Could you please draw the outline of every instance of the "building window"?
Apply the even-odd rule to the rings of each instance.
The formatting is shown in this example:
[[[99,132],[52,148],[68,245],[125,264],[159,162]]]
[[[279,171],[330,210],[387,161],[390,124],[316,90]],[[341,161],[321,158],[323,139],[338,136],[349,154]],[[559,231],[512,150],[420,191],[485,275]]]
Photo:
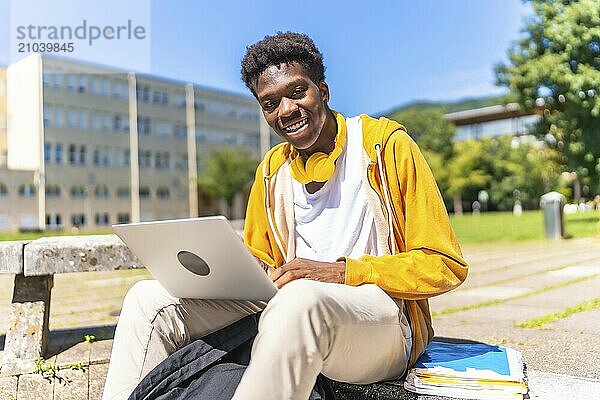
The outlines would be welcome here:
[[[121,129],[121,116],[119,115],[115,115],[113,119],[113,129],[115,132],[119,132]]]
[[[68,156],[69,164],[73,165],[77,163],[77,148],[76,146],[71,144],[70,146],[69,144],[69,154]]]
[[[130,129],[129,122],[129,117],[127,116],[123,118],[123,132],[128,133],[129,133]]]
[[[77,77],[75,74],[69,73],[70,74],[66,74],[67,84],[67,91],[74,92],[76,88],[77,84]]]
[[[54,87],[56,88],[60,88],[62,85],[62,80],[63,74],[60,72],[55,72],[53,75],[54,80],[53,81]]]
[[[105,226],[109,225],[109,214],[107,213],[96,213],[95,216],[95,221],[96,225],[101,226]]]
[[[78,114],[75,109],[70,109],[68,110],[67,111],[67,125],[69,128],[73,128],[77,127],[78,121]]]
[[[155,155],[155,168],[158,169],[169,169],[170,165],[170,156],[169,152],[157,152]]]
[[[121,85],[120,81],[113,81],[112,84],[112,96],[115,98],[120,98],[122,97],[121,90]]]
[[[51,153],[52,147],[50,143],[45,143],[44,146],[44,157],[45,163],[50,163],[51,161]]]
[[[60,197],[61,191],[59,186],[54,184],[55,185],[51,184],[46,186],[45,190],[47,198],[48,197]]]
[[[187,130],[185,126],[183,125],[177,124],[176,126],[175,124],[175,129],[174,133],[176,138],[185,138],[187,135]]]
[[[118,198],[129,198],[130,194],[130,191],[128,187],[118,187],[116,193]]]
[[[152,103],[155,104],[161,104],[161,92],[157,91],[154,91],[152,95]]]
[[[44,126],[46,127],[52,125],[52,120],[54,112],[53,108],[51,106],[45,105],[43,108],[43,116]]]
[[[107,79],[102,79],[102,95],[105,96],[110,96],[110,81]]]
[[[83,129],[87,129],[88,127],[88,112],[85,110],[81,110],[79,113],[79,127]]]
[[[100,94],[101,90],[101,86],[99,78],[94,76],[94,77],[91,78],[90,83],[90,91],[95,94]]]
[[[150,198],[150,191],[149,187],[145,186],[143,186],[139,188],[139,194],[140,198]]]
[[[93,154],[93,165],[96,166],[100,165],[100,150],[98,149],[94,149]]]
[[[22,197],[35,197],[36,195],[36,190],[35,185],[31,184],[23,184],[21,185],[20,185],[18,190],[19,192],[19,196]]]
[[[120,224],[130,223],[130,218],[129,213],[118,213],[117,216],[117,222]]]
[[[106,167],[110,166],[110,152],[108,147],[104,147],[102,150],[102,166]]]
[[[79,228],[77,227],[85,226],[86,222],[85,215],[82,213],[75,213],[71,215],[71,223],[73,226]]]
[[[149,135],[151,132],[151,119],[148,117],[138,117],[137,121],[138,125],[138,132],[141,134],[145,135]]]
[[[129,151],[128,149],[117,149],[115,155],[115,163],[117,167],[129,166],[129,160],[130,156]]]
[[[8,195],[8,190],[6,184],[0,182],[0,197],[4,197]]]
[[[152,154],[150,150],[143,150],[145,151],[140,150],[138,154],[138,163],[141,169],[142,168],[151,168],[152,166]]]
[[[102,130],[104,131],[108,131],[110,128],[110,115],[108,112],[103,114],[102,125]]]
[[[80,185],[76,185],[71,187],[71,196],[74,198],[82,198],[86,197],[86,191],[84,187]]]
[[[62,227],[62,218],[60,214],[52,213],[50,214],[46,214],[46,228],[49,229],[57,229]]]
[[[175,160],[175,169],[180,170],[187,170],[187,154],[182,153],[178,153]]]
[[[63,112],[62,107],[55,107],[54,114],[54,125],[58,127],[62,127],[63,125]]]
[[[62,164],[63,156],[63,147],[61,143],[56,143],[55,146],[55,163],[58,164]]]
[[[150,98],[150,90],[148,86],[144,86],[142,90],[142,102],[147,103],[149,102]]]
[[[154,134],[157,136],[164,137],[168,137],[172,136],[173,129],[171,124],[163,121],[164,122],[157,122],[154,127]]]
[[[156,194],[159,199],[169,199],[170,195],[170,192],[168,188],[166,187],[159,187]]]
[[[80,74],[79,77],[78,92],[81,93],[85,92],[86,91],[87,83],[87,78],[85,74]]]
[[[109,191],[107,186],[105,185],[97,185],[95,188],[95,197],[98,198],[108,198],[109,196]]]
[[[186,106],[186,99],[184,94],[180,93],[176,93],[173,97],[173,102],[172,104],[176,107],[181,108],[185,108]]]
[[[87,162],[86,158],[87,160],[86,146],[81,145],[83,146],[80,147],[79,156],[79,164],[81,165],[85,165]]]

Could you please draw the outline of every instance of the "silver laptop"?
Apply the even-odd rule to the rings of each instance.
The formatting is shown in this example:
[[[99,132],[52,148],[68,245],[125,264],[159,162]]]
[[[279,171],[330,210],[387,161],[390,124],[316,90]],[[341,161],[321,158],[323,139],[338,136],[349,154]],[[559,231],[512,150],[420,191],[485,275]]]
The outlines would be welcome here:
[[[139,259],[143,264],[171,295],[180,298],[222,299],[241,300],[268,300],[276,294],[277,289],[224,216],[209,217],[113,225],[113,230]]]

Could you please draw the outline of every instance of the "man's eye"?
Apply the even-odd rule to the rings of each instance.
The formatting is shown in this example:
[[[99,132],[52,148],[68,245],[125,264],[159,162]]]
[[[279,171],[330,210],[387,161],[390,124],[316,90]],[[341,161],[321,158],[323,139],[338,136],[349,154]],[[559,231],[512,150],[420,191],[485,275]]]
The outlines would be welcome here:
[[[301,87],[296,87],[298,88],[295,88],[292,94],[293,96],[297,97],[303,94],[305,90]]]
[[[263,109],[269,111],[267,110],[272,110],[274,108],[275,104],[275,103],[270,101],[268,102],[263,103],[262,107]]]

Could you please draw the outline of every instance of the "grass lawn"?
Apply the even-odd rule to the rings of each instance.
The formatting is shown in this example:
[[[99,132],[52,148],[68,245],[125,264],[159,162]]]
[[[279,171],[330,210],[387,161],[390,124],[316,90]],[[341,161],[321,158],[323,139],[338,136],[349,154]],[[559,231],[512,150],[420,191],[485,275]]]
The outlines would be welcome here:
[[[451,223],[461,243],[477,243],[506,241],[537,240],[544,239],[543,215],[541,210],[535,211],[524,211],[520,217],[513,216],[511,212],[495,212],[483,213],[478,216],[467,214],[460,216],[450,215]],[[565,215],[565,229],[568,235],[575,238],[590,236],[600,236],[600,212],[589,212]]]
[[[112,229],[109,229],[93,231],[71,232],[73,231],[58,231],[36,232],[0,232],[0,241],[30,240],[35,239],[42,237],[57,236],[82,235],[109,234],[113,233]]]
[[[461,243],[505,242],[527,240],[540,240],[544,239],[542,210],[536,211],[524,211],[521,217],[514,217],[511,212],[495,212],[483,213],[478,216],[467,214],[460,216],[450,215],[451,223]],[[566,215],[566,233],[575,238],[591,236],[600,236],[600,212],[589,212]],[[38,238],[42,236],[74,235],[109,234],[113,233],[111,229],[96,231],[88,231],[76,233],[72,232],[52,232],[38,233],[34,232],[18,233],[0,232],[0,241],[9,240],[26,240]]]

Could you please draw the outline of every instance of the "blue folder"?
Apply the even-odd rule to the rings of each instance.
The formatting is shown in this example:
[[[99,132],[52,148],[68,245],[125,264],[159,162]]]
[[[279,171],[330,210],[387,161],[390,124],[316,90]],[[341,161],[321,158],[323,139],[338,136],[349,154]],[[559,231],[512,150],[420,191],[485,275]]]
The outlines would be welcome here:
[[[499,346],[495,346],[483,344],[462,344],[439,342],[434,341],[428,345],[425,352],[417,361],[414,368],[424,368],[428,369],[437,366],[445,367],[456,371],[465,372],[467,368],[472,368],[478,370],[491,370],[501,375],[510,376],[510,368],[506,348]]]

